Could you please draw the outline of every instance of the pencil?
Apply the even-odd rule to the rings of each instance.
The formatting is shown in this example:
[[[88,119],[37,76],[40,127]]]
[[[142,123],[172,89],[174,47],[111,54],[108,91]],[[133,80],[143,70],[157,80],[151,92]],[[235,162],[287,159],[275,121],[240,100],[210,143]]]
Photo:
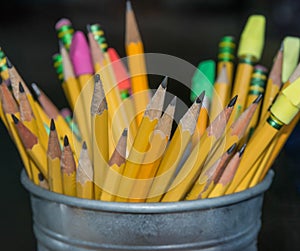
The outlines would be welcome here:
[[[121,177],[120,184],[118,190],[118,196],[115,201],[128,201],[134,182],[138,174],[140,166],[141,165],[146,152],[149,146],[149,140],[152,133],[161,115],[166,91],[167,83],[167,77],[165,77],[152,98],[144,114],[142,121],[140,125],[133,143],[132,148],[126,161],[122,178]]]
[[[131,192],[131,198],[137,198],[130,201],[139,202],[144,202],[147,198],[148,193],[155,175],[156,174],[169,140],[171,132],[173,119],[175,111],[176,101],[176,97],[174,97],[159,120],[154,130],[149,143],[150,147],[145,155],[143,162],[138,173],[136,182]],[[157,178],[159,179],[161,177],[156,177]]]
[[[92,157],[94,180],[94,187],[95,199],[100,198],[101,188],[103,185],[107,168],[107,164],[109,159],[109,148],[108,127],[108,109],[106,100],[101,80],[99,74],[96,74],[94,78],[94,89],[91,106],[91,116],[92,120],[91,124],[92,128],[92,145],[93,149],[92,153]]]
[[[229,162],[225,168],[221,176],[217,182],[216,183],[211,192],[209,193],[208,198],[212,198],[222,196],[224,195],[226,190],[230,184],[235,174],[241,160],[244,151],[246,146],[246,144],[244,144],[241,148],[233,157]]]
[[[278,93],[280,89],[282,84],[281,79],[282,68],[283,52],[283,48],[281,45],[281,47],[277,53],[276,57],[269,75],[266,87],[265,93],[261,110],[261,114],[260,121],[261,122],[264,116],[273,102],[274,99]]]
[[[168,146],[159,166],[156,175],[157,178],[154,180],[151,188],[149,193],[152,197],[147,199],[147,202],[159,202],[165,192],[175,173],[179,163],[183,156],[186,150],[194,132],[199,114],[202,104],[204,98],[205,92],[202,93],[195,101],[185,114],[180,120],[170,143]],[[152,194],[156,194],[155,198]]]
[[[265,17],[261,15],[251,15],[248,20],[241,36],[240,42],[238,50],[239,63],[236,72],[232,95],[233,96],[238,94],[239,96],[238,100],[230,120],[228,124],[232,124],[239,116],[245,108],[245,104],[247,96],[247,92],[249,87],[251,76],[253,69],[253,64],[257,62],[260,58],[262,53],[264,43],[265,23]]]
[[[215,150],[209,155],[207,161],[205,162],[203,172],[206,172],[206,169],[213,165],[220,157],[223,153],[227,149],[235,143],[239,144],[245,135],[246,129],[247,129],[252,118],[262,98],[262,95],[259,95],[250,105],[239,117],[227,130],[224,136],[221,141],[217,145]]]
[[[101,197],[100,195],[100,200],[107,201],[114,201],[117,192],[120,179],[124,169],[126,158],[126,154],[127,132],[127,128],[125,128],[121,136],[111,157],[108,163],[109,168],[107,171],[104,182],[102,188]],[[95,199],[99,199],[99,198],[96,197]]]
[[[69,144],[68,138],[66,135],[64,138],[64,145],[61,156],[61,163],[60,161],[61,166],[63,193],[64,194],[70,196],[76,196],[76,165],[72,151]]]
[[[188,200],[195,200],[199,198],[206,198],[208,194],[212,191],[214,184],[222,174],[223,171],[232,154],[233,154],[235,149],[237,145],[235,142],[230,148],[225,151],[217,161],[211,166],[201,173],[198,179],[193,186],[188,194],[185,199]]]
[[[211,107],[209,115],[210,120],[213,121],[216,117],[224,108],[228,102],[230,97],[231,86],[228,78],[226,66],[224,65],[221,69],[214,85],[214,91],[212,96],[212,100]]]
[[[34,83],[32,83],[32,88],[34,91],[39,101],[48,117],[54,119],[56,126],[57,134],[58,132],[60,142],[63,142],[63,139],[65,135],[67,135],[70,143],[71,148],[77,159],[77,152],[78,154],[80,148],[79,145],[80,144],[68,125],[64,119],[60,114],[58,109],[53,103],[39,87]]]
[[[235,46],[235,38],[231,36],[223,36],[219,43],[218,61],[217,68],[217,73],[218,77],[220,75],[223,68],[227,69],[226,70],[226,74],[228,79],[228,85],[229,92],[231,92],[231,88],[233,75],[234,62],[235,56],[234,56],[236,44]],[[230,94],[227,98],[228,101],[230,97]]]
[[[30,179],[36,184],[37,184],[37,177],[33,177],[32,172],[32,168],[36,168],[36,166],[33,167],[33,165],[28,157],[28,156],[14,125],[13,118],[12,120],[11,114],[13,114],[18,117],[20,117],[19,110],[18,106],[11,93],[6,85],[6,84],[1,81],[0,87],[1,101],[2,107],[3,109],[4,119],[7,124],[6,127],[19,152],[20,156],[22,160],[27,174]]]
[[[150,96],[145,62],[143,45],[134,14],[130,1],[126,1],[126,25],[125,42],[126,52],[128,59],[128,63],[131,76],[131,84],[132,92],[136,113],[137,126],[142,122],[143,114],[150,100]]]
[[[88,154],[87,146],[85,142],[83,142],[82,148],[79,159],[78,164],[76,175],[76,185],[77,197],[87,199],[93,199],[94,197],[93,174],[93,169],[91,161]]]
[[[42,173],[39,173],[38,176],[39,182],[39,186],[47,190],[49,190],[49,185],[47,181],[44,177]]]
[[[204,163],[211,149],[214,145],[222,136],[227,123],[231,114],[237,98],[237,96],[231,100],[227,106],[216,118],[205,131],[204,135],[193,149],[177,175],[170,185],[168,190],[161,200],[162,202],[166,202],[177,201],[184,199],[187,193],[195,181],[199,176],[201,172]]]
[[[51,191],[58,193],[63,193],[62,179],[60,163],[61,153],[60,145],[58,137],[55,126],[54,120],[52,119],[51,118],[50,131],[48,143],[47,156],[48,176],[48,180],[49,186]]]
[[[47,180],[48,178],[47,162],[47,158],[45,150],[44,150],[39,142],[37,137],[14,115],[13,114],[11,115],[13,120],[19,136],[25,148],[27,153],[32,160],[33,160],[40,171],[44,176]]]
[[[292,83],[292,84],[282,91],[282,92],[276,99],[270,110],[270,115],[265,122],[259,127],[257,129],[248,144],[241,162],[236,174],[231,184],[227,190],[225,194],[233,193],[238,187],[253,165],[264,151],[269,144],[278,133],[282,126],[289,124],[297,114],[299,110],[300,105],[297,103],[300,103],[299,97],[294,94],[299,92],[300,86],[300,79],[298,79]]]

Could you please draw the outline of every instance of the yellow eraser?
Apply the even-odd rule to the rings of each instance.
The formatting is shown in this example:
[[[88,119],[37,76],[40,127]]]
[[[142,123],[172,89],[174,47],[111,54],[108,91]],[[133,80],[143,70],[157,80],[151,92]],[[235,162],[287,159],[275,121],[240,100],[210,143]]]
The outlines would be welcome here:
[[[300,46],[300,42],[299,38],[295,37],[285,37],[283,41],[283,56],[282,75],[282,82],[285,83],[289,78],[295,69],[298,63],[299,57]]]
[[[264,44],[265,30],[265,17],[261,15],[251,15],[248,19],[245,27],[243,31],[240,39],[240,43],[238,51],[238,57],[252,56],[256,61],[260,60]]]
[[[280,93],[280,94],[276,99],[270,110],[273,115],[278,119],[285,124],[289,124],[292,119],[296,116],[300,109],[300,78],[298,78]]]

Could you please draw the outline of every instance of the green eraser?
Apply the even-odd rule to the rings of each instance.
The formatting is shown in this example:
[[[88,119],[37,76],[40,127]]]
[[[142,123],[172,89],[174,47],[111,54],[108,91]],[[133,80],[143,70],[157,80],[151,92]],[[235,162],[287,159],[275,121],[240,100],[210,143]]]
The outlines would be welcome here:
[[[204,91],[209,100],[211,100],[213,91],[213,86],[215,79],[215,68],[216,66],[215,61],[211,60],[206,60],[201,62],[200,62],[192,78],[191,91],[191,93],[190,98],[192,102]]]
[[[261,15],[251,15],[248,19],[245,27],[243,31],[240,39],[240,43],[238,51],[238,57],[252,56],[255,59],[256,63],[259,59],[260,60],[264,44],[265,30],[265,17]]]
[[[289,78],[295,69],[298,63],[299,57],[300,46],[300,42],[299,38],[295,37],[285,37],[283,41],[283,55],[282,74],[282,82],[285,83]]]

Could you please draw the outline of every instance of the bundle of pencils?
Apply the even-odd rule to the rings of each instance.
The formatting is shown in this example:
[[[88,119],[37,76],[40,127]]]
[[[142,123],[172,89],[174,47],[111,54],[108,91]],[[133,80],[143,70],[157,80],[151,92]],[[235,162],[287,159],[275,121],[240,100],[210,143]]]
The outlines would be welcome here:
[[[59,110],[35,82],[30,89],[9,60],[1,50],[0,70],[2,79],[0,89],[1,99],[0,116],[19,152],[28,176],[35,184],[54,192],[87,199],[122,202],[166,202],[217,197],[241,191],[254,186],[262,181],[300,118],[300,64],[297,68],[300,44],[298,38],[286,37],[279,48],[269,75],[266,68],[257,64],[263,51],[265,28],[265,17],[258,15],[250,16],[241,36],[238,51],[239,61],[234,74],[235,41],[233,37],[225,36],[220,40],[217,68],[213,60],[201,62],[193,78],[191,96],[193,103],[180,120],[172,136],[171,133],[176,104],[175,96],[163,112],[168,79],[164,78],[152,97],[148,84],[143,45],[131,4],[127,1],[126,18],[126,51],[128,58],[129,73],[114,48],[108,48],[102,27],[97,24],[87,25],[88,40],[83,32],[75,31],[69,19],[62,19],[56,24],[60,53],[53,55],[54,66],[71,109]]]

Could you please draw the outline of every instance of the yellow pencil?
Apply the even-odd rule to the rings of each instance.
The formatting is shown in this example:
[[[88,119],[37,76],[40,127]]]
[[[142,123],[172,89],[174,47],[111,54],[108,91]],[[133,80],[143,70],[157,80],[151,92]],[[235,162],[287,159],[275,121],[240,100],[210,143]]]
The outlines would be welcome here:
[[[262,106],[261,111],[262,117],[261,115],[260,121],[264,121],[262,119],[267,112],[269,108],[273,102],[281,87],[281,77],[282,67],[283,51],[283,47],[281,47],[278,52],[269,75],[268,80],[266,85],[266,89]]]
[[[92,158],[94,178],[94,190],[96,199],[100,198],[101,190],[104,183],[107,168],[108,168],[107,164],[109,159],[108,138],[108,113],[107,104],[101,80],[99,74],[96,74],[94,78],[95,81],[91,107],[91,116],[92,120],[91,124],[92,128],[92,141],[93,153]]]
[[[149,197],[146,202],[159,202],[163,195],[166,191],[175,173],[179,163],[183,156],[189,144],[195,129],[197,121],[204,97],[205,93],[203,91],[202,94],[197,98],[193,104],[185,114],[180,120],[176,130],[168,147],[162,159],[157,171],[156,176],[149,193]]]
[[[226,193],[225,192],[233,178],[239,165],[242,156],[246,146],[246,144],[244,144],[241,148],[233,157],[229,162],[225,168],[221,176],[215,185],[210,193],[209,192],[208,198],[212,198],[222,196]]]
[[[237,145],[235,142],[230,148],[225,151],[221,157],[211,166],[201,173],[200,176],[193,186],[189,193],[188,194],[185,199],[188,200],[194,200],[202,198],[206,198],[208,194],[212,191],[214,185],[218,179],[222,174],[223,171],[226,166],[227,163],[234,151]]]
[[[34,161],[36,165],[47,180],[48,180],[47,159],[46,153],[45,151],[39,142],[37,137],[15,116],[12,113],[12,118],[21,140],[30,158]]]
[[[145,62],[143,45],[134,14],[130,1],[127,1],[126,10],[126,33],[125,42],[126,52],[128,59],[128,63],[131,76],[132,92],[136,113],[136,119],[138,125],[142,122],[143,114],[150,100],[150,96]]]
[[[227,106],[216,118],[210,125],[206,130],[204,135],[193,149],[191,153],[174,179],[171,184],[168,190],[161,200],[162,202],[166,202],[177,201],[184,199],[187,193],[201,173],[202,167],[211,149],[214,145],[222,136],[225,128],[233,109],[235,103],[237,98],[237,96],[231,100]]]
[[[127,132],[127,128],[125,128],[110,159],[108,164],[109,168],[107,171],[102,189],[100,200],[107,201],[114,201],[116,193],[117,193],[119,182],[121,178],[122,172],[123,174],[126,158],[126,154]],[[94,199],[98,199],[100,198],[96,198]]]
[[[236,105],[230,120],[228,124],[232,124],[239,116],[245,108],[246,99],[252,73],[253,69],[253,63],[257,62],[260,59],[264,43],[265,23],[265,17],[261,15],[253,15],[249,17],[249,18],[241,36],[240,43],[238,51],[239,61],[235,78],[233,89],[232,96],[239,95]]]
[[[60,162],[61,154],[60,144],[58,138],[58,137],[53,119],[51,119],[50,130],[49,138],[48,143],[47,156],[48,176],[48,180],[49,186],[51,191],[58,193],[63,193],[62,179]]]
[[[298,79],[291,84],[291,85],[284,89],[280,95],[276,99],[270,110],[270,115],[265,122],[259,127],[257,129],[248,144],[241,162],[236,174],[231,184],[227,190],[225,194],[229,194],[240,190],[236,190],[242,181],[251,169],[253,165],[261,155],[269,144],[278,133],[282,126],[290,123],[297,114],[300,108],[300,100],[298,94],[300,91],[300,79]]]
[[[161,115],[166,91],[167,82],[167,78],[166,76],[160,85],[157,90],[147,108],[144,114],[143,119],[140,125],[136,136],[133,143],[132,148],[126,161],[122,178],[121,178],[117,196],[116,201],[128,201],[134,182],[138,174],[140,166],[141,165],[146,152],[149,147],[149,143],[150,137]]]
[[[211,107],[209,117],[212,122],[216,117],[224,108],[227,104],[229,100],[230,95],[231,87],[227,73],[226,66],[224,65],[221,69],[214,85],[214,91],[213,93]]]
[[[63,192],[65,195],[72,196],[76,196],[76,165],[71,148],[70,147],[69,142],[67,136],[65,136],[64,141],[64,146],[61,157],[61,166],[62,178]]]
[[[147,198],[148,193],[155,175],[161,162],[164,153],[168,143],[172,127],[172,124],[175,111],[176,101],[176,97],[174,97],[166,109],[164,113],[160,119],[154,130],[150,140],[150,146],[148,151],[145,155],[144,159],[139,171],[136,182],[131,192],[131,198],[137,198],[130,201],[139,202],[144,202]]]
[[[76,183],[77,197],[87,199],[94,199],[93,172],[92,164],[91,162],[88,154],[87,147],[86,143],[84,141],[82,148],[79,159],[79,161],[76,174]]]

